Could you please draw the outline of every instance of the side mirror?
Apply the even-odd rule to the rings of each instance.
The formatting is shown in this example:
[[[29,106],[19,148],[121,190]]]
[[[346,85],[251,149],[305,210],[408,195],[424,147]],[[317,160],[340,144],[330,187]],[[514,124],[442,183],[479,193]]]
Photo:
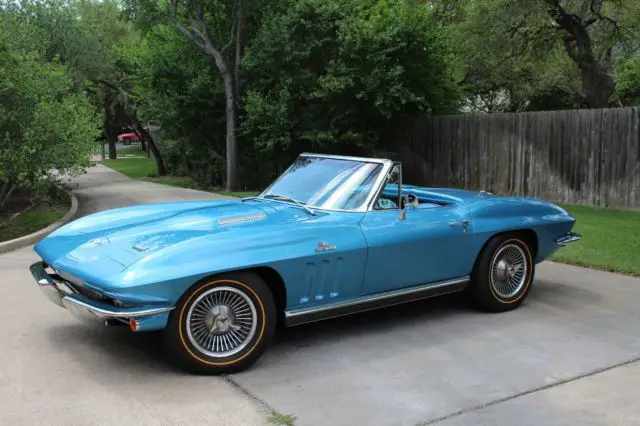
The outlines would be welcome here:
[[[411,208],[412,209],[417,208],[419,201],[416,196],[412,194],[408,194],[407,196],[401,196],[401,207],[399,219],[404,221],[406,218],[406,213],[407,209]]]
[[[401,220],[405,220],[406,218],[406,212],[408,208],[412,207],[412,205],[410,201],[408,196],[401,196],[401,208],[399,218]]]

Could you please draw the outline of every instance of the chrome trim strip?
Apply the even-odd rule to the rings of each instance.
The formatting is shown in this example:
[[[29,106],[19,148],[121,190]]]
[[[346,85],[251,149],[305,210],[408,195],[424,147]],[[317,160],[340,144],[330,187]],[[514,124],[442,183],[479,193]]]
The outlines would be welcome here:
[[[64,296],[61,301],[67,310],[71,304],[85,309],[97,316],[103,318],[126,318],[139,317],[151,315],[168,312],[174,309],[176,307],[153,307],[134,309],[123,311],[119,311],[102,308],[89,304],[71,296]]]
[[[312,209],[317,212],[319,211],[330,212],[356,213],[362,213],[365,211],[361,209],[354,209],[350,210],[342,209],[337,209],[319,208],[312,205]],[[290,206],[302,209],[302,207],[292,203],[280,200],[273,199],[260,197],[253,197],[253,199],[257,199],[284,204]]]
[[[339,155],[325,154],[311,153],[306,152],[299,154],[299,156],[306,157],[318,157],[336,159],[352,161],[369,162],[374,163],[385,164],[391,161],[387,159],[371,158],[364,157],[350,156]]]
[[[322,211],[347,212],[365,212],[369,210],[369,206],[372,205],[374,197],[376,196],[383,184],[389,171],[394,164],[393,160],[358,157],[324,154],[302,153],[298,157],[316,157],[336,159],[382,164],[383,168],[378,176],[362,206],[356,209],[335,209],[321,208],[314,206],[308,206],[315,210]],[[293,162],[284,172],[255,198],[264,199],[263,195],[267,193],[284,175],[286,175],[293,166]],[[268,199],[268,201],[282,202],[291,205],[295,206],[295,204],[278,200]]]
[[[162,306],[119,308],[115,306],[111,307],[103,302],[97,302],[93,304],[80,300],[81,295],[76,293],[70,294],[66,291],[62,291],[59,287],[66,284],[57,281],[47,274],[44,267],[43,262],[36,262],[30,266],[30,270],[39,287],[51,302],[70,311],[73,316],[81,316],[85,313],[92,314],[96,317],[104,319],[111,318],[127,318],[147,316],[172,311],[175,307]],[[103,305],[103,307],[97,305]]]
[[[316,321],[316,319],[306,320],[302,317],[313,316],[319,316],[326,319],[374,309],[381,307],[404,303],[454,292],[462,290],[470,280],[469,276],[459,278],[416,286],[363,297],[353,300],[349,300],[328,305],[285,311],[285,320],[288,325],[296,325],[308,322]],[[345,312],[335,314],[331,314],[331,311],[338,311],[345,310]],[[405,300],[399,300],[412,295],[416,297]],[[361,306],[363,305],[376,305],[371,307]],[[396,301],[388,299],[398,299]]]
[[[381,195],[393,169],[397,164],[400,168],[400,178],[401,180],[399,186],[399,195],[401,198],[402,190],[402,166],[401,162],[393,161],[391,165],[387,170],[384,178],[378,187],[373,196],[370,200],[366,211],[376,211],[374,207],[376,201]],[[399,199],[398,207],[394,209],[390,209],[378,210],[383,211],[396,210],[401,211],[400,206],[401,204]]]
[[[38,262],[30,265],[30,271],[32,275],[36,281],[40,289],[49,300],[56,305],[60,307],[64,307],[61,301],[62,296],[60,292],[56,287],[54,282],[51,278],[46,272],[42,262]]]
[[[570,243],[578,241],[582,239],[582,236],[579,234],[574,232],[570,232],[565,235],[565,236],[559,238],[554,242],[559,246],[563,247]]]

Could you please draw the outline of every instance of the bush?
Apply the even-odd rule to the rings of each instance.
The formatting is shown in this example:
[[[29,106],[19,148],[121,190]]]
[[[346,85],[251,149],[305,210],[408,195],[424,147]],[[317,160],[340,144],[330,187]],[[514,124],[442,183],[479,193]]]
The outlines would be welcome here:
[[[375,2],[360,0],[349,2],[338,0],[302,0],[295,3],[284,12],[275,14],[265,21],[255,40],[248,47],[243,63],[247,92],[242,130],[250,145],[262,153],[284,152],[284,165],[300,151],[307,150],[365,154],[388,147],[389,143],[380,139],[383,131],[403,120],[420,114],[449,112],[456,110],[458,95],[439,28],[430,25],[428,5],[400,0],[386,0]]]
[[[46,62],[41,52],[25,50],[14,45],[20,40],[19,36],[25,29],[20,26],[8,27],[7,20],[0,23],[0,88],[3,97],[0,106],[0,210],[4,206],[16,188],[23,188],[38,193],[44,193],[50,189],[51,183],[61,182],[63,176],[72,176],[82,172],[89,164],[90,155],[94,146],[93,142],[99,133],[99,121],[90,102],[75,83],[69,71],[54,58]]]

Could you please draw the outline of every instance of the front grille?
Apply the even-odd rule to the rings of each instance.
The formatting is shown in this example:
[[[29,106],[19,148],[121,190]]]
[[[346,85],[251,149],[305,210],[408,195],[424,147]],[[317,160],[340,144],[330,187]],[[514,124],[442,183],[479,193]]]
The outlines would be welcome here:
[[[45,264],[45,271],[55,282],[63,284],[74,292],[82,295],[94,300],[107,301],[107,297],[83,285],[83,281],[76,277],[63,271],[57,270]]]

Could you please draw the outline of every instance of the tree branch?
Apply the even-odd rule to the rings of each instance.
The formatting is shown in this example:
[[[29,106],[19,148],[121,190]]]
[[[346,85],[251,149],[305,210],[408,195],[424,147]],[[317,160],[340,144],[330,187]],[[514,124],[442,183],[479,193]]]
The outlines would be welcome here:
[[[603,0],[591,0],[590,5],[590,10],[594,17],[590,18],[589,21],[597,22],[598,20],[606,22],[613,26],[613,30],[612,33],[625,48],[625,49],[630,50],[630,47],[627,42],[623,33],[624,32],[617,21],[607,16],[601,14]],[[585,24],[585,28],[589,25]]]
[[[223,53],[232,46],[235,40],[235,36],[236,28],[237,25],[239,20],[239,17],[236,13],[232,26],[228,43],[224,46],[222,47],[221,52]]]
[[[129,96],[131,93],[122,87],[105,80],[101,79],[96,79],[92,81],[98,84],[102,84],[106,86],[111,88],[119,93],[122,97],[124,101],[124,104],[125,110],[128,106],[128,102]]]
[[[9,199],[16,188],[15,184],[11,185],[8,185],[8,189],[3,190],[4,193],[0,199],[0,209],[3,208],[6,203]],[[5,183],[8,184],[8,182]]]
[[[170,0],[171,8],[170,16],[176,27],[180,31],[192,41],[197,47],[206,52],[207,51],[207,47],[205,43],[205,38],[203,33],[198,29],[194,19],[190,19],[191,22],[190,29],[184,26],[177,17],[178,0]]]

